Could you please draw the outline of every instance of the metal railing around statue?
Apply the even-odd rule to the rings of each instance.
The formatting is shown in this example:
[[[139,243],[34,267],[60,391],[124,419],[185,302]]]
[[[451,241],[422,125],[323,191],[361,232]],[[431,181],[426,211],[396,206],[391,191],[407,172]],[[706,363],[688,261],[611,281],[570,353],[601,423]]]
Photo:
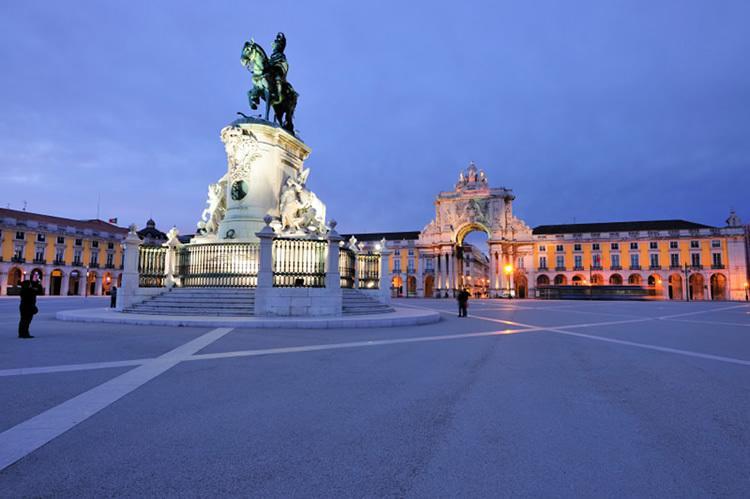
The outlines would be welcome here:
[[[349,248],[341,247],[339,255],[339,268],[341,287],[344,288],[353,288],[354,286],[356,275],[356,256],[354,251]]]
[[[326,259],[328,241],[312,240],[277,238],[273,242],[273,287],[325,287]]]
[[[164,285],[165,271],[165,261],[167,248],[159,246],[141,246],[139,249],[138,268],[139,280],[139,287],[161,287]]]
[[[361,289],[378,289],[380,281],[380,264],[381,254],[361,254],[357,255],[357,265],[359,269],[359,280],[358,287]]]
[[[259,243],[226,242],[216,243],[192,244],[186,245],[178,249],[177,260],[177,273],[182,287],[255,287],[257,282],[259,255]]]

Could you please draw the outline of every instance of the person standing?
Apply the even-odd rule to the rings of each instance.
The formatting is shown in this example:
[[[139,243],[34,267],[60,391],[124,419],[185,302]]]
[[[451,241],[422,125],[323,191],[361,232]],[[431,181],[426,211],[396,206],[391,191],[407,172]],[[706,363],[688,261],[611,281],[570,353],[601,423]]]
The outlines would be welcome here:
[[[20,317],[18,335],[19,338],[27,339],[34,338],[29,331],[30,324],[34,316],[38,311],[36,304],[36,298],[41,290],[41,286],[38,281],[38,274],[32,274],[31,281],[27,280],[22,282],[20,293],[20,307],[19,305]]]
[[[116,306],[116,302],[117,294],[118,290],[116,285],[111,286],[110,295],[111,298],[110,303],[110,308],[115,308]]]
[[[468,302],[470,295],[466,289],[462,289],[457,296],[459,311],[458,317],[467,317]]]

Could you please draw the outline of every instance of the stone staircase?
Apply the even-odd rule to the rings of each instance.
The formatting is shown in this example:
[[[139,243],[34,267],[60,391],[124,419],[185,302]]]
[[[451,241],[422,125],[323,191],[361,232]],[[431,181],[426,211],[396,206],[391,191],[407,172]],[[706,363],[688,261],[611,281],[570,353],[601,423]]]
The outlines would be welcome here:
[[[343,289],[342,306],[342,313],[345,315],[351,315],[374,314],[394,312],[394,309],[388,305],[382,304],[375,299],[355,289],[347,289]]]
[[[195,316],[254,316],[254,310],[255,288],[174,288],[135,305],[125,310],[126,313],[134,313],[156,315]],[[342,314],[350,315],[376,314],[393,312],[394,309],[355,289],[343,289],[342,304]]]
[[[124,312],[131,313],[163,315],[230,316],[253,316],[254,310],[255,288],[174,288],[173,289],[134,305]]]

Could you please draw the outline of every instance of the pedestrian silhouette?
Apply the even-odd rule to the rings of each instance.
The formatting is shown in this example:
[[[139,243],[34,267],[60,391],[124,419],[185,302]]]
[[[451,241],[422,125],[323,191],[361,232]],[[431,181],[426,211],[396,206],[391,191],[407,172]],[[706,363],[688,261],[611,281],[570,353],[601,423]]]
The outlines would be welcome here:
[[[18,337],[26,339],[35,337],[30,334],[29,329],[33,317],[38,311],[36,304],[36,295],[41,293],[41,286],[38,281],[38,274],[32,274],[31,281],[27,280],[23,281],[21,285],[20,296],[20,304],[19,309],[20,313],[20,317],[18,333]]]
[[[461,289],[458,294],[457,297],[459,312],[458,317],[467,317],[468,301],[470,297],[470,293],[465,289]]]

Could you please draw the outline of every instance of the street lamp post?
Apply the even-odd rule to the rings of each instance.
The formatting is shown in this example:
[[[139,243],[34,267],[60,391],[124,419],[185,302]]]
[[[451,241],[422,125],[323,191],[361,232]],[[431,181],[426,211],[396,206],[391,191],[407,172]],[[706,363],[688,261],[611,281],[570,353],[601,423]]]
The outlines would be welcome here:
[[[686,301],[690,302],[690,294],[689,273],[689,268],[687,263],[684,264],[685,286],[685,291]]]

